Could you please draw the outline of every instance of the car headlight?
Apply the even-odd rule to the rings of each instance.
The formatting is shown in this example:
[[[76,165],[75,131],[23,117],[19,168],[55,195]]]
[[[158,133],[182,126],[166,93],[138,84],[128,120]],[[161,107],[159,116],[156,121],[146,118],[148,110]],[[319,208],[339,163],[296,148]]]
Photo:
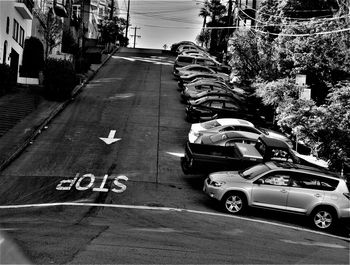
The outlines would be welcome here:
[[[220,187],[226,183],[223,181],[213,181],[212,180],[211,185],[215,187]]]

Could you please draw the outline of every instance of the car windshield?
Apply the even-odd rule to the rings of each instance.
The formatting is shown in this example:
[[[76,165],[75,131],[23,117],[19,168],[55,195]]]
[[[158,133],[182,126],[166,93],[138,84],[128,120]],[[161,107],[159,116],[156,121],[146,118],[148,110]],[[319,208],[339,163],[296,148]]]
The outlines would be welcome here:
[[[256,165],[245,170],[239,171],[240,176],[242,176],[244,178],[249,180],[252,179],[261,174],[268,171],[270,169],[264,164],[258,164],[260,165]]]
[[[217,120],[213,120],[209,121],[206,122],[202,123],[201,122],[201,126],[205,129],[209,129],[217,127],[221,125]]]

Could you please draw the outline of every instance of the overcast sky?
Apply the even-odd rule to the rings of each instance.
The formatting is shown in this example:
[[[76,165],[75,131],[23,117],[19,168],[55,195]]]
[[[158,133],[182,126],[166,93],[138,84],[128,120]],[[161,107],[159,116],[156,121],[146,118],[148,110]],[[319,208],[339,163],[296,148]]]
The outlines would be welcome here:
[[[130,42],[129,47],[133,47],[134,38],[130,35],[134,35],[134,26],[138,27],[136,34],[141,36],[140,38],[136,38],[136,48],[152,48],[163,49],[163,45],[167,44],[169,50],[171,44],[179,41],[186,40],[194,41],[201,29],[203,21],[203,19],[197,15],[202,5],[197,3],[203,1],[187,0],[130,0],[130,23],[132,28],[129,27],[129,38]],[[128,0],[118,0],[119,7],[121,11],[121,16],[126,17],[126,13]]]

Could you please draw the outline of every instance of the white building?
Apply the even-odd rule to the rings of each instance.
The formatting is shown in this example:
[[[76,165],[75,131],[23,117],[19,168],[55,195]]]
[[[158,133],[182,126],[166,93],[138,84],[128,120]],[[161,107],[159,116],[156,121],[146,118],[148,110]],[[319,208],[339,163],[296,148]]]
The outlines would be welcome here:
[[[44,46],[46,45],[44,35],[40,31],[42,28],[41,23],[45,24],[45,18],[42,14],[46,14],[49,12],[53,12],[54,16],[58,19],[63,23],[63,17],[68,17],[67,11],[65,8],[66,4],[70,4],[71,1],[67,0],[34,0],[34,4],[33,15],[34,15],[32,27],[32,36],[36,37],[36,38],[40,39]],[[61,40],[58,40],[58,45],[53,48],[49,53],[49,57],[52,58],[68,60],[72,60],[72,55],[63,53],[61,51],[61,43],[60,45]],[[63,26],[62,28],[62,35],[63,33]]]
[[[104,18],[110,16],[110,12],[111,0],[86,0],[85,5],[84,20],[87,30],[85,37],[89,39],[98,39],[100,35],[99,30],[99,25]],[[119,12],[119,7],[118,2],[119,1],[115,0],[113,1],[114,11],[114,16],[118,16]]]
[[[0,63],[10,65],[12,69],[16,72],[18,78],[19,66],[22,62],[22,58],[25,38],[31,36],[32,22],[33,17],[32,12],[34,4],[34,0],[7,0],[5,1],[0,1]]]

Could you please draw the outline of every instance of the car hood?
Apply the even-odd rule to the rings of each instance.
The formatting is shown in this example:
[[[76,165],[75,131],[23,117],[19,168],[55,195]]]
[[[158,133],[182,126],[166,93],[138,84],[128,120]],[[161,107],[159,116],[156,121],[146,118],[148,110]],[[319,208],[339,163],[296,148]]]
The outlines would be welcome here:
[[[201,123],[193,123],[191,126],[191,131],[196,132],[198,132],[202,130],[206,130],[202,127]]]
[[[230,182],[234,181],[241,182],[246,180],[240,176],[238,172],[239,171],[221,171],[219,172],[215,172],[210,174],[209,176],[211,180],[216,181],[230,181]]]

